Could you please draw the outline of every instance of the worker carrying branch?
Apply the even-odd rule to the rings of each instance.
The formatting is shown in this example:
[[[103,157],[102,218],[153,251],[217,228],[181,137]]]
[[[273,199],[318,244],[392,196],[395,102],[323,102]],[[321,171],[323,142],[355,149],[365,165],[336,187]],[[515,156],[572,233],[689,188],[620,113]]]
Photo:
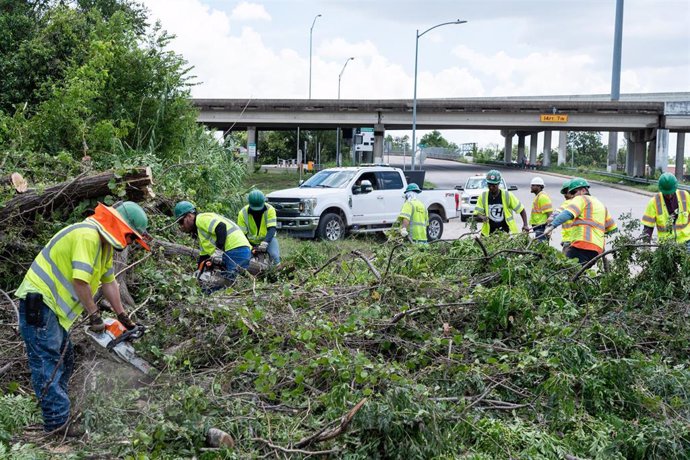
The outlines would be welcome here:
[[[259,190],[252,190],[247,197],[248,204],[239,212],[237,220],[238,225],[256,251],[268,253],[272,264],[277,265],[280,263],[280,251],[278,241],[276,237],[277,223],[277,214],[274,207],[266,203],[264,194]]]
[[[548,219],[553,212],[553,207],[551,199],[548,194],[544,191],[545,185],[544,180],[540,177],[536,177],[531,180],[531,193],[535,194],[530,215],[530,219],[529,222],[535,234],[535,239],[542,241],[546,241],[547,239],[543,234]]]
[[[605,245],[605,236],[617,231],[617,226],[604,205],[596,198],[589,195],[589,183],[583,178],[573,178],[569,185],[569,192],[574,196],[563,211],[546,228],[544,234],[548,237],[552,233],[553,229],[571,220],[572,224],[570,231],[571,243],[566,254],[568,258],[574,258],[584,265],[598,255],[603,252]]]
[[[663,173],[658,180],[659,193],[655,194],[649,201],[644,214],[641,220],[644,227],[645,240],[650,241],[655,227],[657,228],[658,238],[661,241],[672,239],[679,244],[685,244],[690,252],[690,228],[688,204],[690,203],[690,192],[683,190],[679,190],[677,186],[678,182],[674,175],[667,173]]]
[[[401,209],[398,219],[400,223],[400,235],[404,238],[410,237],[413,243],[423,244],[427,244],[427,229],[429,222],[428,212],[423,202],[417,198],[422,191],[416,183],[410,183],[406,188],[404,193],[405,201]]]
[[[523,224],[522,232],[529,232],[529,228],[527,216],[524,207],[517,197],[509,191],[500,188],[501,178],[500,172],[496,170],[491,170],[486,174],[487,191],[482,192],[477,202],[474,212],[474,219],[483,223],[481,230],[482,235],[486,236],[497,231],[502,231],[508,233],[518,233],[518,229],[514,214],[520,214]]]
[[[240,227],[228,218],[212,212],[198,213],[196,207],[190,201],[179,201],[174,208],[174,215],[182,231],[186,233],[194,233],[195,229],[199,240],[200,250],[199,265],[210,259],[215,261],[224,268],[220,275],[229,281],[233,281],[239,272],[248,268],[251,256],[251,246]],[[221,285],[209,291],[221,289]]]
[[[149,251],[144,238],[149,220],[142,208],[134,202],[124,202],[115,208],[98,204],[93,215],[83,221],[64,228],[55,235],[36,257],[16,292],[16,296],[20,299],[19,316],[19,328],[26,347],[33,388],[41,407],[45,431],[73,437],[82,435],[84,431],[70,423],[70,401],[68,395],[68,384],[74,365],[74,356],[68,331],[84,309],[88,312],[92,332],[103,332],[105,326],[93,297],[100,285],[106,300],[110,302],[121,324],[129,330],[136,327],[123,308],[113,266],[113,254],[136,242]]]

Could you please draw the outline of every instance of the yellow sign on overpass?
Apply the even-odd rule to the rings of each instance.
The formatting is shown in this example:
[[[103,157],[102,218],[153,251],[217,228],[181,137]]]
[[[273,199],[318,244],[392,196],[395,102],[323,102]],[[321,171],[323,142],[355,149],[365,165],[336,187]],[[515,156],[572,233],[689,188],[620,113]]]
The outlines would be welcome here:
[[[563,123],[568,122],[568,115],[566,114],[541,114],[540,117],[540,121],[542,122],[559,123]]]

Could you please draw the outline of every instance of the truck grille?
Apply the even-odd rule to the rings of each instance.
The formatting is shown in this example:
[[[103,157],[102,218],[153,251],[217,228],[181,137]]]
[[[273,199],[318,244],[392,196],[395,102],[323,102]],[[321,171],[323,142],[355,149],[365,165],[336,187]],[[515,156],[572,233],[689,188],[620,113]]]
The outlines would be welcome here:
[[[475,197],[470,197],[470,199],[469,203],[472,204],[476,205],[477,201],[478,201],[478,197],[474,196]]]
[[[276,209],[276,213],[278,218],[283,217],[298,217],[300,214],[299,208],[300,204],[300,200],[293,198],[269,198],[268,203],[272,205]]]

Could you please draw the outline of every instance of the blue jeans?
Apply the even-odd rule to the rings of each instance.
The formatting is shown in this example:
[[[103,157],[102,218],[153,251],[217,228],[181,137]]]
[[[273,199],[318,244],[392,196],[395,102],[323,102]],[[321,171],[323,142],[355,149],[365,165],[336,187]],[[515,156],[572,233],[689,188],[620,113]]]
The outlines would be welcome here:
[[[42,326],[29,325],[26,321],[25,312],[25,302],[22,298],[19,309],[19,325],[21,335],[25,343],[31,375],[32,385],[42,410],[45,431],[52,431],[62,426],[68,421],[70,413],[70,401],[68,395],[68,383],[74,367],[74,353],[66,330],[60,325],[54,312],[44,304],[40,304],[42,320]],[[64,356],[61,363],[60,358],[64,349]]]
[[[229,280],[234,280],[239,272],[248,268],[251,257],[251,249],[247,246],[243,246],[223,252],[223,262],[225,270],[220,274],[225,278]]]
[[[278,242],[277,238],[273,238],[269,243],[267,250],[267,252],[273,264],[276,265],[280,264],[280,251]]]
[[[546,227],[546,223],[541,225],[533,226],[534,236],[535,234],[535,239],[539,241],[545,242],[548,240],[547,239],[544,235],[544,231]]]

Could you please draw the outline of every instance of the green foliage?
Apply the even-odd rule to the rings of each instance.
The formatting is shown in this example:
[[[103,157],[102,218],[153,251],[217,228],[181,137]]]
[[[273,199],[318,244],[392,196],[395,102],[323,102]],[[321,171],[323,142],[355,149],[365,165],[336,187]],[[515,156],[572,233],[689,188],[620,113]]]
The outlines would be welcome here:
[[[574,165],[601,169],[606,167],[607,162],[608,149],[601,141],[601,134],[597,132],[574,132],[568,132],[567,146],[568,162],[570,166],[574,154]]]
[[[26,396],[5,394],[0,397],[0,449],[2,449],[3,443],[7,443],[15,432],[27,425],[40,422],[40,415],[35,400]]]
[[[456,143],[450,142],[443,137],[439,130],[433,130],[422,137],[419,141],[420,144],[424,144],[427,147],[438,147],[450,149],[457,149],[458,147]]]

